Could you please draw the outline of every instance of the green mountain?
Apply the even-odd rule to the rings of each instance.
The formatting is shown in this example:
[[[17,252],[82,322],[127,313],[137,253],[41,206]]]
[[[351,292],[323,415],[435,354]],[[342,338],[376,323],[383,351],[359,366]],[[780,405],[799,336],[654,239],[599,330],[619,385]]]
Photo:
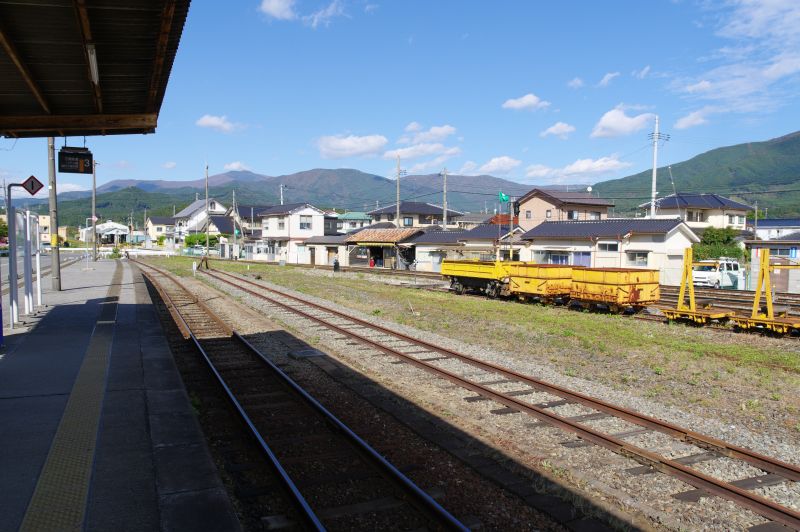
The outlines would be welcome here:
[[[758,201],[759,209],[768,208],[770,217],[800,217],[800,131],[771,140],[741,144],[714,149],[677,164],[659,168],[657,174],[657,186],[659,198],[673,193],[670,171],[674,182],[674,190],[680,193],[714,192],[751,205]],[[615,200],[617,214],[633,212],[637,206],[650,200],[652,171],[648,170],[624,178],[597,183],[594,187],[600,196]]]

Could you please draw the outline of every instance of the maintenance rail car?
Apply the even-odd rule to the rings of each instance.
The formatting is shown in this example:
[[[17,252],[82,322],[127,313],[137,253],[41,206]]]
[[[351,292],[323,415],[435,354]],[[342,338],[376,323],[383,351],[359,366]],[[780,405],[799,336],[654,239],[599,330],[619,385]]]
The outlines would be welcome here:
[[[452,290],[461,295],[468,290],[484,293],[488,298],[513,297],[523,301],[533,300],[545,303],[562,303],[588,308],[606,308],[613,312],[628,310],[638,311],[647,306],[658,302],[660,297],[659,272],[655,270],[627,268],[593,268],[577,266],[510,261],[444,260],[442,264],[441,274],[450,279]]]

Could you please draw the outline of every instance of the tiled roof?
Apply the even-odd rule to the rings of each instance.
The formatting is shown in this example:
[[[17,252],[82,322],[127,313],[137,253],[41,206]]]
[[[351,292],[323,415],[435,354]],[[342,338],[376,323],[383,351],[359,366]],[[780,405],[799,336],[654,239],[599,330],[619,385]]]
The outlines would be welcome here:
[[[767,228],[790,227],[800,227],[800,219],[796,218],[792,218],[788,219],[758,219],[758,228]],[[752,224],[748,221],[748,225]]]
[[[152,224],[157,225],[174,225],[174,218],[170,217],[160,216],[150,216],[149,219]]]
[[[458,221],[463,222],[482,223],[488,220],[493,217],[493,214],[483,213],[467,213],[459,217]]]
[[[677,218],[669,219],[641,219],[632,218],[628,219],[610,219],[595,221],[545,221],[522,235],[522,240],[531,240],[537,238],[579,238],[602,237],[619,237],[630,233],[651,234],[665,234],[684,222]]]
[[[231,217],[225,216],[215,216],[210,216],[210,220],[220,233],[232,235],[234,231],[233,221]]]
[[[267,207],[260,211],[259,216],[280,215],[285,215],[289,214],[294,211],[302,208],[307,206],[309,207],[316,208],[309,204],[305,203],[294,203],[292,204],[278,205]]]
[[[309,238],[304,241],[304,244],[308,245],[311,244],[323,244],[338,245],[342,245],[346,244],[346,239],[348,235],[343,234],[341,235],[334,235],[314,236]]]
[[[510,231],[509,225],[483,224],[464,232],[462,236],[461,240],[497,240],[499,234],[501,237],[507,235]],[[514,226],[515,230],[522,229],[518,226]]]
[[[443,207],[439,205],[435,205],[431,203],[400,201],[400,209],[401,215],[407,214],[437,215],[441,216],[443,213]],[[396,203],[385,207],[367,212],[368,215],[392,214],[396,213]],[[462,216],[462,212],[448,209],[448,218]]]
[[[694,208],[705,209],[720,209],[724,208],[751,211],[752,207],[716,194],[683,194],[679,193],[663,197],[657,200],[657,208],[662,209]],[[649,206],[649,202],[639,206],[642,208]]]
[[[348,232],[348,234],[353,234],[362,231],[366,229],[389,229],[396,228],[396,225],[392,222],[379,222],[363,227],[354,229]]]
[[[205,208],[205,199],[196,200],[180,211],[175,214],[175,218],[183,218],[190,217],[197,211]],[[209,197],[209,202],[211,199]]]
[[[536,195],[548,197],[553,200],[558,204],[563,204],[567,203],[588,205],[607,206],[613,206],[615,202],[597,197],[588,192],[578,191],[564,191],[553,189],[548,189],[534,188],[517,201],[521,203]]]
[[[794,232],[783,236],[776,239],[775,240],[797,241],[800,241],[800,232]]]
[[[460,240],[462,240],[466,231],[456,230],[451,231],[427,231],[416,236],[408,241],[408,243],[419,244],[458,244]]]
[[[251,216],[256,217],[258,216],[265,210],[272,208],[274,206],[268,205],[237,205],[238,214],[242,218],[247,218]]]
[[[345,241],[349,243],[364,242],[387,243],[397,243],[406,240],[420,232],[420,229],[373,229],[365,228],[360,231],[346,235]]]
[[[360,212],[352,211],[337,215],[339,220],[369,220],[370,216],[364,212]]]

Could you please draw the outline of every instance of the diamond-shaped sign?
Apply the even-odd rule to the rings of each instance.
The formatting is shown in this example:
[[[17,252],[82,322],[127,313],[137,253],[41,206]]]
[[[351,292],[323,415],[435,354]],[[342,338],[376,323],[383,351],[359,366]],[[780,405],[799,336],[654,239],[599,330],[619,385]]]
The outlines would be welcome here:
[[[44,186],[35,176],[32,175],[22,183],[21,186],[32,195],[34,195],[40,191]]]

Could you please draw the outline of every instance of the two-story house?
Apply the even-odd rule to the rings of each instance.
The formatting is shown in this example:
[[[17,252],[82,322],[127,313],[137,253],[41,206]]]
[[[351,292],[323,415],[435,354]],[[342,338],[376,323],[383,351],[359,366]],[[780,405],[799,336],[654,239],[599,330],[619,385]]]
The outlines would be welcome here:
[[[156,242],[160,236],[164,236],[165,237],[173,235],[175,230],[175,223],[173,217],[157,216],[149,216],[146,222],[145,230],[151,241]]]
[[[208,203],[208,212],[206,212],[206,199],[198,199],[174,215],[176,241],[183,241],[187,235],[196,232],[204,232],[208,215],[221,215],[225,214],[227,210],[225,206],[213,198],[209,198]]]
[[[800,218],[780,219],[766,219],[752,220],[747,221],[747,230],[754,232],[757,239],[766,240],[780,239],[789,235],[800,232]]]
[[[261,245],[254,245],[253,249],[260,249],[266,257],[253,255],[253,258],[272,261],[276,260],[303,264],[314,263],[314,258],[305,244],[305,240],[311,237],[325,235],[324,224],[325,215],[324,211],[307,203],[290,204],[273,206],[262,210],[259,215],[261,219]]]
[[[594,196],[588,192],[573,192],[557,190],[534,188],[516,201],[519,207],[519,225],[526,231],[546,221],[604,220],[608,218],[608,209],[615,204],[611,201]]]
[[[656,200],[656,218],[673,218],[678,217],[685,221],[689,227],[695,230],[702,230],[710,227],[719,228],[730,228],[743,231],[746,227],[746,217],[748,212],[754,210],[750,206],[713,193],[695,194],[687,194],[677,193]],[[649,213],[650,203],[639,205]]]
[[[347,212],[338,215],[336,228],[339,233],[348,233],[357,229],[369,226],[372,222],[372,218],[365,212],[355,211]]]
[[[399,227],[404,228],[427,228],[434,225],[439,226],[443,223],[443,215],[444,211],[442,206],[429,203],[405,201],[400,201],[400,222]],[[395,219],[397,212],[397,204],[393,204],[388,206],[370,211],[367,213],[372,219],[373,223],[384,222],[393,222],[397,226]],[[449,209],[447,211],[447,228],[458,228],[457,219],[464,213]]]

